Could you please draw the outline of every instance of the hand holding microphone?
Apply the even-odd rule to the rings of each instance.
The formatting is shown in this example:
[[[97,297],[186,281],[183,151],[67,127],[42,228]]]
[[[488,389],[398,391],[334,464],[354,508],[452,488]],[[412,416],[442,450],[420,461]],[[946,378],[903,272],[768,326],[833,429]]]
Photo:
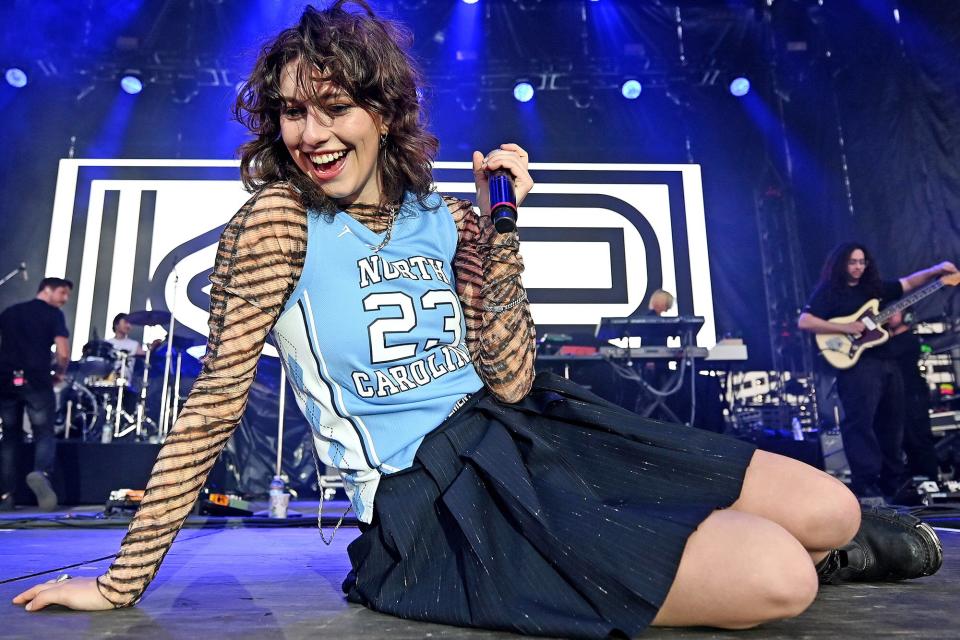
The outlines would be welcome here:
[[[489,216],[498,233],[507,233],[516,230],[517,205],[521,203],[534,184],[528,170],[528,157],[526,152],[516,144],[504,144],[484,157],[478,150],[473,153],[473,167],[477,191],[477,201],[482,215]]]
[[[508,172],[502,169],[498,169],[489,173],[488,180],[491,219],[498,233],[507,233],[516,230],[517,212],[517,206],[512,177]]]

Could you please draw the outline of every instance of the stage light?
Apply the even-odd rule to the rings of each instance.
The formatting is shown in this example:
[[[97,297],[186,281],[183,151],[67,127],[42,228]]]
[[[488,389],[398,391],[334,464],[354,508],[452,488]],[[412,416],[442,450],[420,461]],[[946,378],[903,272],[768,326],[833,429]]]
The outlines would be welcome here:
[[[642,91],[642,85],[637,79],[631,79],[626,81],[622,84],[621,91],[623,97],[633,100],[639,97]]]
[[[532,85],[529,82],[521,81],[516,83],[513,90],[513,94],[516,100],[523,103],[529,102],[534,96],[535,91]]]
[[[750,81],[746,78],[741,76],[734,79],[729,86],[730,93],[734,96],[741,97],[747,94],[750,90]]]
[[[22,88],[28,83],[28,79],[26,73],[18,67],[11,67],[6,70],[5,75],[6,82],[11,86],[15,88]]]
[[[475,4],[479,1],[477,0],[462,0],[463,3],[468,4],[470,5]]]
[[[121,87],[126,94],[134,95],[139,94],[143,88],[143,82],[139,74],[132,72],[126,72],[121,78],[120,83]]]

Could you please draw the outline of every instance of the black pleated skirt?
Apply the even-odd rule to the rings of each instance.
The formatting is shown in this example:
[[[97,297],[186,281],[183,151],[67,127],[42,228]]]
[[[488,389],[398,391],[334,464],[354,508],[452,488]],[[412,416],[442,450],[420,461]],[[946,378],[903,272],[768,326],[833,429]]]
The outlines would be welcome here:
[[[754,446],[728,437],[642,418],[552,374],[540,374],[524,401],[505,405],[483,390],[423,440],[412,468],[383,478],[376,493],[373,521],[348,548],[353,571],[344,585],[349,600],[401,618],[538,635],[587,638],[634,637],[649,625],[669,591],[688,537],[712,511],[728,506],[737,499]]]

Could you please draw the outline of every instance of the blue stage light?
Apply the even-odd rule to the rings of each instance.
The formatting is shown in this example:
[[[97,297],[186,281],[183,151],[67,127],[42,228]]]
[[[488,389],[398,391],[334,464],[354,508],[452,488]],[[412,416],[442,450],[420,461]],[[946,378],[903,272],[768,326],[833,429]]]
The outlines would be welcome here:
[[[639,97],[642,91],[642,85],[637,79],[631,79],[624,82],[621,88],[621,92],[624,97],[628,99],[633,100]]]
[[[127,74],[123,75],[120,81],[121,88],[128,94],[133,95],[139,94],[143,88],[143,82],[139,76],[128,72]]]
[[[479,1],[477,0],[462,0],[463,3],[468,4],[475,4]]]
[[[517,101],[525,103],[530,101],[534,96],[534,88],[529,82],[521,81],[514,86],[513,93],[514,96]]]
[[[747,94],[750,90],[750,81],[746,78],[741,76],[734,79],[729,86],[730,93],[734,96],[741,97]]]
[[[6,82],[11,86],[15,88],[22,88],[29,82],[26,73],[19,68],[11,67],[6,70],[5,75]]]

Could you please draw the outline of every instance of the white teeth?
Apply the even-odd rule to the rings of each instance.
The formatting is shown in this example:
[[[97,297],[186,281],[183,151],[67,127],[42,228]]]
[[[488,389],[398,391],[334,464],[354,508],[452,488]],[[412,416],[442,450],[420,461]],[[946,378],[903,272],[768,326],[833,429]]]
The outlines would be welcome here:
[[[310,160],[315,164],[324,164],[335,161],[345,155],[348,151],[342,150],[336,152],[310,156]]]

